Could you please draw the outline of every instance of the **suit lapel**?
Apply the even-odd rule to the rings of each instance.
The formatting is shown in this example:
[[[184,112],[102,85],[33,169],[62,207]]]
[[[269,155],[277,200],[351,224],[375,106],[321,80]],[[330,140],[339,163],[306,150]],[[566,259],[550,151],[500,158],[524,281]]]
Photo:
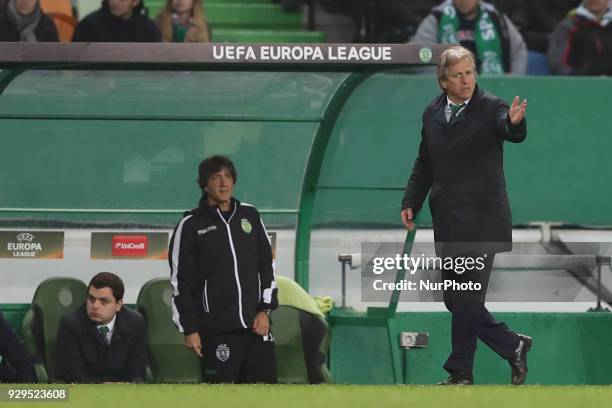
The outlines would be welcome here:
[[[125,319],[125,312],[123,308],[117,313],[116,317],[114,330],[111,342],[112,343],[116,341],[121,341],[124,335],[131,330]],[[125,305],[122,307],[126,307]]]
[[[97,329],[95,322],[91,321],[87,316],[87,323],[83,325],[82,329],[85,333],[91,337],[99,344],[103,346],[107,345],[103,337]]]
[[[434,108],[434,113],[435,111],[434,117],[436,122],[438,122],[445,127],[449,127],[449,123],[446,120],[445,112],[446,104],[446,95],[442,94],[435,103]]]
[[[441,124],[445,127],[452,127],[459,123],[465,120],[465,118],[469,104],[461,113],[458,117],[451,117],[447,123],[446,116],[446,107],[447,103],[445,94],[443,94],[440,99],[436,102],[435,109],[435,120]]]

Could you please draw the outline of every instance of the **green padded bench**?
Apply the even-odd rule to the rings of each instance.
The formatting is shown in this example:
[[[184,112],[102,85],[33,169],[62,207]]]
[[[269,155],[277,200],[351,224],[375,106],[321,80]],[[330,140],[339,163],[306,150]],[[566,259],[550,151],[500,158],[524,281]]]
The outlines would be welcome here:
[[[36,375],[40,383],[55,381],[58,370],[56,339],[59,323],[63,316],[72,312],[85,303],[87,292],[86,284],[75,278],[62,277],[48,278],[39,284],[36,290],[30,307],[24,317],[22,324],[22,333],[24,342],[28,350],[34,357]]]
[[[330,331],[324,316],[320,311],[316,303],[304,289],[291,279],[277,275],[275,279],[277,281],[279,306],[272,314],[272,329],[276,342],[277,364],[279,383],[305,383],[316,384],[333,382],[327,367],[327,359],[330,342]]]
[[[278,379],[280,383],[316,383],[331,382],[331,377],[327,368],[327,355],[330,343],[329,328],[323,316],[312,299],[300,286],[288,278],[276,277],[279,288],[279,308],[272,313],[273,331],[276,342]],[[168,278],[158,278],[145,283],[138,296],[137,305],[139,310],[145,317],[148,323],[149,365],[150,381],[157,383],[192,383],[201,381],[201,371],[199,359],[183,345],[183,336],[173,325],[171,315],[171,302],[172,290]]]
[[[137,300],[137,307],[147,321],[149,353],[149,371],[151,382],[160,383],[201,383],[201,371],[199,358],[192,352],[184,346],[184,335],[177,330],[172,321],[171,310],[172,289],[168,278],[158,278],[148,282],[141,288]]]

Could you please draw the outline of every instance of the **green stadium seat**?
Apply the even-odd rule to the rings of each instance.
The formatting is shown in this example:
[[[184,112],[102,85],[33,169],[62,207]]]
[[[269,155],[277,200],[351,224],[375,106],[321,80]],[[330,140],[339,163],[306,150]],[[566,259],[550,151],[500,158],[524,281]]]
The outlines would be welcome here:
[[[293,29],[300,30],[302,23],[302,17],[301,13],[285,13],[279,5],[273,4],[259,4],[255,3],[251,4],[229,3],[214,3],[205,5],[206,18],[213,30],[216,28],[266,28]],[[150,17],[154,18],[165,5],[164,1],[158,1],[150,0],[145,3]]]
[[[326,358],[329,347],[329,328],[311,297],[292,280],[278,276],[279,292],[284,289],[284,296],[279,296],[280,307],[272,313],[273,331],[277,344],[278,379],[282,383],[316,383],[331,382],[331,377],[326,366]],[[183,335],[178,332],[172,323],[171,310],[172,289],[168,278],[157,278],[148,282],[142,287],[138,296],[137,307],[147,320],[148,324],[149,358],[151,381],[158,383],[186,383],[201,382],[202,378],[199,359],[183,345]]]
[[[155,18],[159,12],[163,9],[165,5],[165,1],[155,0],[147,0],[149,1],[145,1],[145,5],[147,13],[147,14],[151,19],[155,19]]]
[[[149,360],[151,380],[157,383],[199,383],[202,379],[199,358],[184,346],[184,336],[177,330],[172,321],[171,312],[171,303],[172,291],[169,278],[157,278],[146,283],[140,290],[137,301],[137,307],[147,320],[148,326]]]
[[[22,335],[27,348],[34,357],[36,374],[39,382],[53,382],[56,377],[58,364],[56,358],[56,338],[59,322],[63,316],[73,312],[86,301],[87,285],[76,278],[62,277],[48,278],[39,284],[36,290],[30,307],[24,317],[22,324]]]
[[[325,36],[323,32],[310,31],[284,30],[228,29],[212,29],[212,38],[215,43],[325,43]]]
[[[210,4],[205,7],[207,18],[212,27],[234,27],[291,28],[300,29],[302,22],[302,15],[299,13],[285,13],[278,5],[272,4]]]
[[[278,378],[279,383],[304,383],[309,384],[328,383],[332,381],[326,363],[330,340],[329,328],[322,314],[311,297],[297,283],[286,277],[276,276],[279,293],[279,307],[272,314],[272,329],[276,342]]]

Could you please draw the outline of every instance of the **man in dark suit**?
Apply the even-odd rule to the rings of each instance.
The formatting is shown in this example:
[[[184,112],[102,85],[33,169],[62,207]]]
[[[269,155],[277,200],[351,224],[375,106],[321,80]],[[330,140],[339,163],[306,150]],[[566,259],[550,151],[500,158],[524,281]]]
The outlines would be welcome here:
[[[94,276],[89,283],[86,303],[70,315],[64,317],[60,323],[57,336],[60,369],[59,379],[70,383],[131,382],[140,383],[144,382],[147,359],[147,347],[146,324],[142,315],[123,306],[124,285],[119,277],[109,272],[103,272]]]
[[[518,143],[526,138],[526,100],[520,103],[517,95],[510,107],[501,99],[479,89],[476,83],[476,66],[474,57],[468,49],[455,45],[443,53],[437,68],[437,79],[442,92],[425,110],[423,117],[422,137],[417,157],[403,197],[401,215],[402,221],[408,230],[414,229],[414,218],[421,208],[427,194],[431,189],[429,203],[432,216],[437,257],[457,259],[461,256],[481,257],[482,268],[473,268],[468,273],[458,269],[442,271],[442,280],[459,283],[477,282],[482,288],[478,291],[444,290],[445,305],[452,315],[451,339],[452,351],[444,366],[451,376],[440,384],[473,384],[473,363],[478,338],[511,363],[511,384],[523,384],[527,374],[526,356],[533,342],[530,337],[510,331],[504,323],[495,321],[484,305],[486,291],[495,253],[510,250],[512,245],[512,226],[503,170],[503,141]]]

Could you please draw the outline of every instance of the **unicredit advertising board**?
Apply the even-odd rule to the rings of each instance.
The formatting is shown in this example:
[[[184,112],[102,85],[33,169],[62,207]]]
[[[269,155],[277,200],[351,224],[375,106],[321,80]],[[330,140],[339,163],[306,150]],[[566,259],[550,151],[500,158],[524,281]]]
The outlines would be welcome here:
[[[160,232],[128,233],[127,232],[92,232],[91,237],[90,259],[156,259],[163,260],[167,259],[168,251],[168,233]]]

